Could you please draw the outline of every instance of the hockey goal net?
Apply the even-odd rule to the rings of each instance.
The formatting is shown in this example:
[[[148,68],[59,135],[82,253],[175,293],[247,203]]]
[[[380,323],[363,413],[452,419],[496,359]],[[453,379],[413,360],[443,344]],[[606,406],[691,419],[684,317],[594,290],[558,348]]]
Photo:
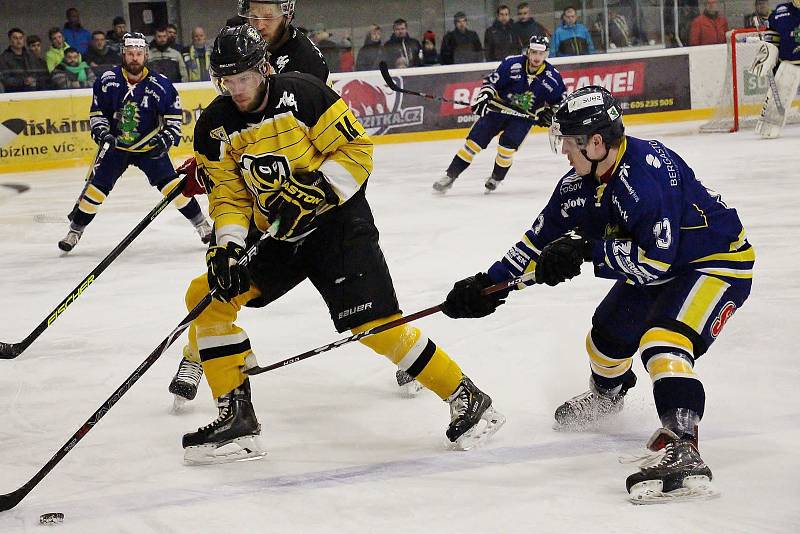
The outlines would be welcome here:
[[[734,132],[744,128],[753,128],[760,115],[765,96],[770,89],[770,79],[766,77],[757,77],[749,72],[750,67],[763,39],[763,32],[755,28],[734,29],[727,33],[727,57],[724,83],[719,100],[714,109],[711,119],[700,127],[700,131],[705,133],[722,132]],[[787,124],[800,123],[800,100],[796,94],[792,102],[783,103],[787,111]]]

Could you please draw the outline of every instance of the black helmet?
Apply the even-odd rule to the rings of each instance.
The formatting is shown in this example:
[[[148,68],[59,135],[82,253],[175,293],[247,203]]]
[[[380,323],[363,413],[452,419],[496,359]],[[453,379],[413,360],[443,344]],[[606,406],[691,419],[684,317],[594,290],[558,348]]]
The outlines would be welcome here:
[[[224,27],[215,40],[210,56],[210,74],[218,78],[244,72],[253,69],[261,69],[265,71],[268,43],[262,39],[260,33],[248,23],[240,26],[230,27]]]
[[[622,110],[618,102],[610,92],[601,86],[587,86],[570,93],[555,112],[551,129],[551,141],[560,137],[576,137],[579,145],[585,145],[586,141],[594,134],[600,134],[607,147],[624,136],[624,126],[622,120]]]
[[[281,9],[282,14],[288,18],[286,19],[290,22],[293,17],[295,9],[295,0],[238,0],[238,16],[245,18],[259,18],[257,13],[253,12],[251,4],[271,4],[278,5]]]
[[[541,35],[532,35],[529,40],[529,49],[539,51],[545,51],[549,50],[550,44],[550,40],[547,36]]]

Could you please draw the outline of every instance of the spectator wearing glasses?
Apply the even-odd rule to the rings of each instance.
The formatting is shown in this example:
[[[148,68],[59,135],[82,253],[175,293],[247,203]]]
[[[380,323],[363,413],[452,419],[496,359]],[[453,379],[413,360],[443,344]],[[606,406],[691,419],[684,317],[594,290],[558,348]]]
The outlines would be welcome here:
[[[574,7],[568,6],[563,12],[561,17],[562,23],[554,32],[551,48],[554,56],[571,56],[589,54],[594,53],[594,45],[588,30],[584,25],[577,21],[577,12]]]

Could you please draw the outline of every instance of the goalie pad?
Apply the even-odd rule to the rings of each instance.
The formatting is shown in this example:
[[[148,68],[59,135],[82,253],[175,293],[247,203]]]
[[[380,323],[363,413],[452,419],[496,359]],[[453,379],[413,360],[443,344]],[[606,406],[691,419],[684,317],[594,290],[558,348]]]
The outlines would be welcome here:
[[[762,42],[754,58],[750,71],[753,75],[761,77],[771,73],[777,63],[779,49],[774,45],[767,42]]]
[[[778,68],[774,78],[774,83],[770,83],[770,89],[768,90],[760,118],[756,126],[756,131],[764,138],[776,138],[785,124],[787,116],[787,106],[790,106],[800,84],[800,67],[787,62],[782,62]]]

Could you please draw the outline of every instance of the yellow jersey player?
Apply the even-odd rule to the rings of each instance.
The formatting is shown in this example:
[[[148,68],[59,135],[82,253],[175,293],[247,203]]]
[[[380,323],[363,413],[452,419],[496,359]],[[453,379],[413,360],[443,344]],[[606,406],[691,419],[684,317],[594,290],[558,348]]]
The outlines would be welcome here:
[[[337,94],[313,76],[300,73],[267,75],[265,55],[267,44],[253,27],[246,25],[221,30],[210,57],[212,80],[220,95],[202,114],[194,131],[198,178],[205,182],[216,233],[206,256],[208,272],[192,280],[186,296],[187,307],[192,308],[212,290],[216,299],[195,321],[189,347],[200,355],[206,378],[219,408],[219,418],[182,438],[187,464],[215,463],[263,456],[264,450],[258,439],[260,429],[251,400],[251,388],[244,370],[255,363],[248,334],[234,322],[243,304],[266,306],[308,278],[325,300],[337,331],[361,332],[401,316],[390,274],[378,242],[378,234],[365,194],[365,186],[373,167],[373,144],[352,112]],[[415,327],[404,326],[362,339],[362,343],[394,362],[450,405],[451,419],[446,435],[455,448],[468,449],[495,433],[506,419],[492,408],[492,400],[464,375],[458,365],[439,347]],[[270,229],[272,236],[263,240],[257,254],[246,268],[239,264],[248,244]]]

